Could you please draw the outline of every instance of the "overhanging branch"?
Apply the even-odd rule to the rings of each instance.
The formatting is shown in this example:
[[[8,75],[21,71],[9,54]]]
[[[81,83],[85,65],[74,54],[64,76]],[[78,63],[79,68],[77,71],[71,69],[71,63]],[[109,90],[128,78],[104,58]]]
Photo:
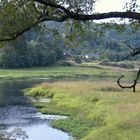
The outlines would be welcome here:
[[[52,2],[48,0],[34,0],[34,2],[38,2],[39,4],[43,4],[43,5],[51,7],[62,11],[61,15],[57,15],[57,12],[54,17],[54,15],[50,16],[52,17],[46,16],[46,15],[41,18],[38,21],[38,19],[34,22],[31,21],[31,24],[22,29],[21,27],[21,31],[16,31],[15,33],[7,34],[9,35],[2,37],[1,35],[0,37],[0,41],[7,41],[16,39],[17,37],[21,35],[28,30],[32,29],[31,28],[44,21],[52,21],[63,22],[67,20],[67,19],[71,19],[80,21],[97,20],[105,19],[110,18],[125,18],[137,20],[140,20],[140,13],[136,12],[127,11],[125,12],[112,12],[104,13],[86,14],[80,14],[77,12],[75,12],[66,8],[63,6]],[[131,55],[133,56],[140,53],[140,49],[138,50],[137,50]]]
[[[98,20],[110,18],[125,18],[137,20],[140,20],[140,13],[136,12],[129,11],[123,12],[113,12],[103,13],[87,14],[78,14],[77,12],[75,13],[72,11],[71,11],[63,6],[62,6],[58,4],[53,3],[47,0],[34,0],[34,1],[44,5],[59,9],[60,9],[72,19],[81,21],[94,20]]]
[[[31,29],[31,28],[36,26],[40,23],[46,21],[53,21],[62,22],[66,20],[67,18],[68,20],[68,16],[64,15],[65,16],[58,17],[52,16],[54,17],[41,16],[33,23],[29,25],[28,25],[24,28],[18,31],[16,31],[12,33],[9,34],[9,35],[2,37],[0,37],[0,41],[10,41],[14,40],[18,37],[20,36],[25,32]]]

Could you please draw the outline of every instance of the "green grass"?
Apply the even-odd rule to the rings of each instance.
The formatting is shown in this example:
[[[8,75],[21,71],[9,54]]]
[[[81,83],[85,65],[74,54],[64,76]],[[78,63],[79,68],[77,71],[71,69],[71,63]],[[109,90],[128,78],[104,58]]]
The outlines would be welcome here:
[[[26,91],[26,95],[38,98],[51,98],[51,102],[47,104],[48,103],[34,103],[35,106],[39,108],[42,113],[47,114],[55,114],[68,115],[70,119],[55,121],[51,123],[55,127],[71,133],[75,138],[85,140],[133,140],[140,140],[140,119],[139,121],[140,115],[140,88],[138,87],[135,94],[130,91],[126,90],[122,90],[117,87],[116,83],[112,81],[107,81],[109,82],[103,81],[76,81],[66,82],[60,81],[62,82],[49,83],[45,83],[37,87],[31,88],[33,89]],[[37,93],[41,90],[41,94]]]
[[[109,69],[104,69],[96,67],[91,67],[85,66],[87,67],[59,67],[37,68],[19,69],[0,69],[0,79],[11,79],[28,78],[41,78],[45,77],[49,78],[58,79],[58,80],[63,79],[69,80],[72,79],[73,80],[78,79],[76,80],[85,79],[98,80],[100,77],[100,80],[105,79],[103,78],[110,79],[117,78],[120,74],[126,72],[126,70],[119,70],[113,69],[115,70]],[[132,74],[132,75],[135,73],[129,72],[127,72]]]

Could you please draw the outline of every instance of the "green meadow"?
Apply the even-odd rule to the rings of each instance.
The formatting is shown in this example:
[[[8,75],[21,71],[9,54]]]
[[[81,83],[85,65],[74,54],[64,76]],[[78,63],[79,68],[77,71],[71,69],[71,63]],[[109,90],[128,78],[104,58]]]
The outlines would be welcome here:
[[[131,77],[135,76],[135,71],[131,70],[123,69],[112,69],[112,67],[106,67],[96,64],[93,63],[93,65],[87,65],[87,64],[76,66],[57,66],[47,67],[41,68],[43,67],[38,68],[34,68],[16,69],[0,69],[0,79],[15,79],[34,78],[51,78],[54,80],[76,80],[88,80],[98,80],[100,81],[104,79],[108,80],[109,79],[116,80],[120,75],[125,73],[127,78],[133,78]]]
[[[34,87],[30,89],[25,90],[25,95],[30,96],[34,98],[49,98],[51,99],[49,103],[33,102],[33,105],[39,109],[41,113],[48,114],[52,114],[67,115],[68,119],[56,121],[51,122],[52,126],[67,132],[75,138],[82,140],[139,140],[140,138],[140,89],[139,85],[137,84],[136,93],[132,93],[132,90],[122,90],[117,86],[116,81],[120,74],[125,73],[127,76],[129,81],[133,81],[132,77],[137,73],[130,69],[126,69],[111,67],[103,67],[98,65],[87,66],[69,67],[61,67],[38,69],[33,69],[31,76],[45,76],[50,77],[57,78],[59,79],[51,83],[43,83]],[[37,70],[40,74],[38,75],[36,73]]]

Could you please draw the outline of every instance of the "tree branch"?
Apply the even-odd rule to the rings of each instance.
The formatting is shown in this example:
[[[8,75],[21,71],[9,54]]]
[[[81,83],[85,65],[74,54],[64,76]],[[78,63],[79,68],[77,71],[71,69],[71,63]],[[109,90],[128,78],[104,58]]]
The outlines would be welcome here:
[[[86,14],[79,14],[78,12],[74,12],[65,7],[55,3],[53,3],[49,0],[34,0],[34,2],[38,2],[39,4],[43,4],[43,5],[51,7],[57,9],[61,10],[63,13],[57,15],[57,13],[53,16],[50,17],[45,15],[42,18],[38,20],[38,18],[33,24],[31,20],[31,24],[26,27],[22,29],[20,30],[22,31],[17,31],[13,33],[9,34],[6,36],[2,37],[1,35],[0,40],[1,41],[8,41],[16,39],[17,37],[21,35],[28,30],[29,30],[33,27],[42,22],[47,21],[52,21],[63,22],[67,20],[67,19],[71,19],[80,21],[97,20],[105,19],[110,18],[127,18],[136,20],[140,20],[140,13],[136,12],[127,11],[125,12],[112,12],[104,13]],[[140,49],[133,52],[132,56],[133,56],[140,53]]]
[[[124,75],[120,76],[117,81],[118,86],[122,88],[123,89],[129,88],[130,90],[132,87],[134,93],[136,90],[135,91],[137,83],[137,82],[139,78],[140,74],[140,67],[137,73],[137,75],[132,85],[128,86],[125,86],[120,83],[121,79],[124,78]]]
[[[65,15],[64,16],[58,17],[52,16],[54,17],[41,16],[36,20],[37,21],[33,23],[24,28],[19,31],[14,31],[16,32],[11,33],[7,36],[6,37],[2,37],[2,39],[0,36],[0,41],[10,41],[14,40],[18,37],[20,36],[25,32],[31,29],[31,28],[36,26],[40,23],[46,21],[52,21],[63,22],[64,21],[69,17]]]
[[[131,54],[131,56],[135,56],[139,54],[140,54],[140,48],[136,48],[136,50],[135,48]]]
[[[60,9],[69,16],[69,18],[76,20],[82,21],[93,20],[98,20],[110,18],[127,18],[136,20],[140,20],[140,13],[136,12],[129,11],[123,12],[112,12],[104,13],[88,14],[78,14],[77,12],[75,13],[66,8],[65,7],[58,4],[56,4],[46,0],[34,0],[34,1],[44,5],[49,6],[51,7]]]
[[[137,55],[140,54],[140,48],[135,48],[130,45],[131,44],[126,43],[127,45],[132,51],[130,54],[131,57],[132,55],[132,57]]]

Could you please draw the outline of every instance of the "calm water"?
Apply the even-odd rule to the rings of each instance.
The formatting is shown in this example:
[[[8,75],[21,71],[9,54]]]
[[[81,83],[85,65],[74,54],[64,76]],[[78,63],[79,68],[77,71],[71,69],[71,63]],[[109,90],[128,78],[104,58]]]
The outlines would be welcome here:
[[[46,81],[46,79],[28,79],[24,80],[17,80],[1,81],[0,84],[0,125],[5,126],[3,127],[7,129],[7,131],[10,131],[16,128],[20,128],[25,131],[28,136],[28,140],[72,140],[72,136],[71,138],[68,134],[56,129],[52,128],[49,123],[50,121],[51,120],[56,118],[54,116],[51,118],[50,114],[49,117],[40,117],[42,114],[39,115],[38,110],[31,106],[30,101],[27,97],[23,96],[22,91],[22,89],[29,88],[27,87],[32,87],[33,85],[38,84],[44,81]],[[56,117],[59,118],[59,116]]]

